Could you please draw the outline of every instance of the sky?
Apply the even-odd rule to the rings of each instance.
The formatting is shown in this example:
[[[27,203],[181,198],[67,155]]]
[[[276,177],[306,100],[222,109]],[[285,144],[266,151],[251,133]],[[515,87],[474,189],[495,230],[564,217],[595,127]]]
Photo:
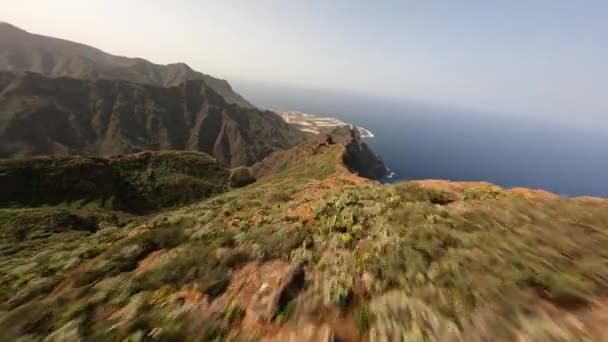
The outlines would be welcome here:
[[[231,80],[245,80],[321,89],[330,89],[450,104],[495,112],[567,118],[608,118],[608,1],[535,0],[485,1],[420,1],[294,0],[286,1],[258,0],[254,1],[206,0],[85,0],[0,0],[0,19],[32,32],[76,41],[94,46],[113,54],[142,57],[157,63],[183,62],[200,71]]]

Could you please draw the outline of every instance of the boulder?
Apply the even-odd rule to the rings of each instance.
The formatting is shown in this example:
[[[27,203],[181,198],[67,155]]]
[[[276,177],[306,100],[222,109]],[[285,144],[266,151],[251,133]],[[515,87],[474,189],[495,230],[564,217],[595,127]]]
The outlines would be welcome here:
[[[283,307],[297,295],[299,291],[303,288],[305,280],[304,270],[300,267],[289,267],[287,271],[278,277],[262,283],[262,284],[252,300],[250,306],[250,310],[254,313],[256,320],[270,323],[279,312],[281,307]]]

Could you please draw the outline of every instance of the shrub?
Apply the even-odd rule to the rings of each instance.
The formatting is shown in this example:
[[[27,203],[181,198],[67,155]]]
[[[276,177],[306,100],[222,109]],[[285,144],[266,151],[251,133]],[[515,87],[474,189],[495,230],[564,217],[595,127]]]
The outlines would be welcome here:
[[[297,224],[288,225],[280,224],[272,226],[268,225],[247,231],[241,239],[243,241],[249,241],[259,245],[262,251],[266,260],[279,258],[289,259],[291,252],[301,246],[306,239],[310,236],[310,232]]]
[[[489,186],[487,187],[474,187],[468,188],[464,190],[464,200],[485,200],[498,199],[506,196],[505,193],[501,191],[494,187]]]
[[[295,301],[291,300],[285,304],[280,306],[277,313],[275,317],[275,322],[278,324],[282,324],[288,321],[291,317],[293,313],[295,305]]]
[[[332,255],[326,255],[321,259],[317,265],[320,272],[318,276],[314,279],[315,286],[321,294],[325,305],[335,305],[341,310],[345,309],[350,302],[355,281],[356,274],[354,257],[350,254],[345,252]]]
[[[411,298],[399,291],[391,291],[376,299],[370,303],[369,309],[374,318],[373,322],[369,327],[369,342],[384,341],[446,341],[460,334],[456,325],[431,309],[422,302],[416,299]]]
[[[416,201],[427,202],[434,204],[445,205],[453,202],[457,200],[456,195],[451,193],[439,190],[427,188],[415,184],[407,183],[397,185],[397,187],[401,200],[405,201],[416,202]]]
[[[224,313],[224,321],[229,325],[240,322],[244,316],[245,314],[245,310],[239,302],[233,301],[229,305]]]
[[[232,170],[231,175],[230,173],[229,183],[231,187],[236,188],[245,186],[255,182],[255,179],[248,168],[244,167],[239,167]]]
[[[369,310],[369,308],[367,305],[363,305],[356,309],[354,314],[355,318],[355,322],[358,330],[361,335],[367,333],[369,329],[373,322],[374,317]]]

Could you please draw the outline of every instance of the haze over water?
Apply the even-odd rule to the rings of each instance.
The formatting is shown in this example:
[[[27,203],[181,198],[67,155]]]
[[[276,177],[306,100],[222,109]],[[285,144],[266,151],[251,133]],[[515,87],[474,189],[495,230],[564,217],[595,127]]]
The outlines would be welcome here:
[[[608,127],[601,122],[584,122],[566,123],[556,120],[470,111],[442,106],[345,93],[309,90],[256,84],[245,82],[234,82],[236,90],[257,105],[268,108],[290,109],[330,116],[370,129],[376,136],[368,141],[396,174],[394,180],[415,179],[444,179],[470,181],[488,181],[504,187],[517,187],[542,188],[562,195],[573,196],[586,195],[608,197]]]

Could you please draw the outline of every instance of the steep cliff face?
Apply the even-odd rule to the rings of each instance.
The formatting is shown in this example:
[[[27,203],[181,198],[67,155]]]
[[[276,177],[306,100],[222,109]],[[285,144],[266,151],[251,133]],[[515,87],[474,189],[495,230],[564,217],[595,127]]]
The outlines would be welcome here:
[[[48,78],[39,74],[0,72],[0,157],[22,157],[38,155],[67,155],[71,154],[102,155],[137,152],[144,150],[192,150],[205,152],[213,156],[222,164],[232,166],[252,164],[276,150],[289,148],[305,140],[304,134],[286,123],[274,113],[230,104],[202,80],[191,80],[175,87],[165,88],[117,80],[88,80],[65,78]]]
[[[343,126],[333,130],[330,134],[334,142],[342,144],[346,147],[347,153],[344,154],[344,164],[353,172],[363,177],[373,179],[380,179],[388,175],[388,170],[380,156],[377,154],[362,140],[360,130],[349,126]]]
[[[112,55],[95,48],[82,44],[60,39],[29,33],[7,23],[0,23],[0,70],[13,71],[26,71],[40,73],[49,77],[66,77],[86,79],[117,79],[146,84],[165,87],[177,86],[189,80],[202,80],[229,103],[251,108],[254,107],[233,90],[227,81],[210,76],[194,70],[184,63],[178,63],[166,65],[155,64],[141,58],[130,58]]]

